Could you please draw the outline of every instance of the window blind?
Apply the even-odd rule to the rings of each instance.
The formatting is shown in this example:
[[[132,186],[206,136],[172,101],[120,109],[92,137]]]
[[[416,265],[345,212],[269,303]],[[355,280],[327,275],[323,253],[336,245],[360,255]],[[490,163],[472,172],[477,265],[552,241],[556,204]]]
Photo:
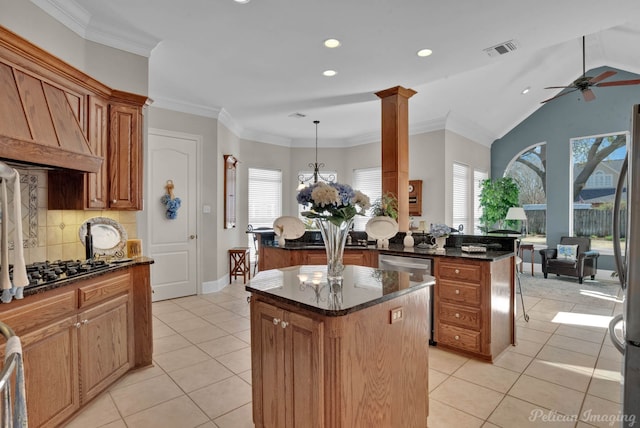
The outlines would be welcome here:
[[[481,224],[480,219],[483,213],[482,208],[480,204],[480,195],[482,188],[482,182],[488,178],[488,172],[482,171],[474,170],[474,185],[473,190],[474,212],[474,217],[473,221],[474,225],[474,229],[472,231],[468,231],[468,233],[473,234],[481,231]]]
[[[248,195],[248,223],[254,227],[272,227],[274,220],[282,215],[282,172],[277,170],[253,168],[249,168],[248,173],[249,194]]]
[[[368,196],[372,204],[381,196],[382,188],[381,167],[375,167],[373,168],[355,169],[353,172],[353,188],[360,191]],[[354,223],[354,230],[364,231],[367,222],[371,217],[371,209],[369,209],[366,216],[356,216]]]
[[[453,227],[457,228],[461,224],[463,225],[464,231],[468,233],[469,219],[469,166],[454,162],[453,167]]]

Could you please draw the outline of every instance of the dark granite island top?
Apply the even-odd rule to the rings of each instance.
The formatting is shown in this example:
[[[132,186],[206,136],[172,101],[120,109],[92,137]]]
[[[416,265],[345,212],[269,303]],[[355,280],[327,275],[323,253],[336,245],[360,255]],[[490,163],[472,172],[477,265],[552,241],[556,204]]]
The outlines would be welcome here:
[[[426,275],[422,277],[420,281],[410,281],[409,273],[403,272],[389,271],[360,266],[350,265],[345,267],[342,288],[335,293],[330,293],[326,275],[326,265],[312,265],[310,266],[297,266],[260,272],[244,287],[247,291],[312,311],[325,316],[340,316],[372,306],[424,287],[435,285],[435,277]],[[321,276],[317,285],[313,283],[314,275]]]

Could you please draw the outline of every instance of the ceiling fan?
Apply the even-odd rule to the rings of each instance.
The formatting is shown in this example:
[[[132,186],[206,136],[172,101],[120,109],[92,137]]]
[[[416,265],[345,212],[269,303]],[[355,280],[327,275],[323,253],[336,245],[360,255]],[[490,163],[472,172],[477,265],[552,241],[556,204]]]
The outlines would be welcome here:
[[[586,76],[585,63],[585,35],[582,39],[583,75],[568,86],[557,86],[547,87],[544,89],[572,89],[540,102],[544,103],[576,91],[580,90],[583,96],[584,101],[587,102],[591,101],[595,99],[595,95],[591,89],[591,87],[618,86],[640,84],[640,79],[614,81],[608,82],[600,82],[616,74],[618,72],[612,70],[606,71],[595,77]]]

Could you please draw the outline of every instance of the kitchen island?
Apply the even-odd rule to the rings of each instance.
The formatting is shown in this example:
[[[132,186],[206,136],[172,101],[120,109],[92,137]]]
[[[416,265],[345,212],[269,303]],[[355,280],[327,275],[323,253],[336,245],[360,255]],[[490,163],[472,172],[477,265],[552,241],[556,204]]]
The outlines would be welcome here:
[[[434,277],[411,278],[408,273],[382,270],[358,266],[346,266],[341,287],[329,287],[326,278],[326,265],[297,266],[260,272],[245,287],[251,294],[251,325],[253,416],[256,427],[388,427],[425,428],[428,414],[429,288],[436,282]]]

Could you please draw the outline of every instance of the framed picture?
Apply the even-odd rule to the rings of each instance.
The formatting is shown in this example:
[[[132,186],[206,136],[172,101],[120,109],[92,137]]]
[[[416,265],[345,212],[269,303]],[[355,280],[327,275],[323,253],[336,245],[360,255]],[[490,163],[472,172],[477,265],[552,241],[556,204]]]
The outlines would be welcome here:
[[[233,155],[224,155],[224,229],[236,228],[236,168],[238,161]]]
[[[422,180],[409,180],[409,216],[422,216]]]

